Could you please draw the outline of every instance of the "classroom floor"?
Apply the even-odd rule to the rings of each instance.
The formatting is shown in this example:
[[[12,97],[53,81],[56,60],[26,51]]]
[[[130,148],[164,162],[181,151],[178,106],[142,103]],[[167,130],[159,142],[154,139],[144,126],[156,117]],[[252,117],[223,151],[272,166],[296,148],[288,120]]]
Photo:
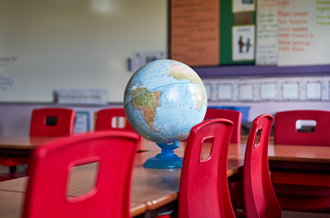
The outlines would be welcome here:
[[[330,218],[330,214],[326,214],[310,213],[295,212],[287,211],[282,211],[282,218],[297,218],[295,217],[304,218]],[[2,166],[0,166],[0,174],[9,172],[9,171],[8,167]]]

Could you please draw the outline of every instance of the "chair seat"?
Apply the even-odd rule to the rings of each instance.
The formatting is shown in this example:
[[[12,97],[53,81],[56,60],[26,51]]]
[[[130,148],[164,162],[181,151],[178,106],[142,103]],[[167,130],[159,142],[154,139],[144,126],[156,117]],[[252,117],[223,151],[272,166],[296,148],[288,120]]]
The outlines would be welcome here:
[[[278,200],[280,204],[282,209],[286,210],[303,211],[330,211],[330,187],[312,186],[300,185],[278,184],[274,184],[273,187],[275,191]]]

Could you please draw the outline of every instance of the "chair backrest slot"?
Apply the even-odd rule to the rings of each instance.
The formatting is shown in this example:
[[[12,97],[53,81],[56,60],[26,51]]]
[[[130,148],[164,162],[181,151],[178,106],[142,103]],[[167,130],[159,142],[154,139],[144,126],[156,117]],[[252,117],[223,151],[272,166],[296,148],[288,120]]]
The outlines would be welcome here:
[[[214,137],[206,137],[202,143],[200,157],[200,162],[204,162],[208,160],[210,157],[212,153],[212,150],[214,141]]]
[[[296,131],[301,132],[315,132],[317,123],[315,120],[304,120],[300,119],[296,121]]]
[[[72,169],[69,172],[68,179],[68,183],[66,191],[66,195],[68,199],[77,198],[75,197],[80,197],[89,193],[94,190],[95,190],[97,179],[99,172],[99,167],[100,163],[99,161],[95,161],[95,162],[84,164],[80,164],[73,167],[69,167]],[[79,188],[77,188],[81,182],[81,170],[88,168],[89,177],[84,177],[84,187],[83,189]]]
[[[57,124],[57,116],[47,116],[46,119],[45,125],[50,126],[56,126]]]

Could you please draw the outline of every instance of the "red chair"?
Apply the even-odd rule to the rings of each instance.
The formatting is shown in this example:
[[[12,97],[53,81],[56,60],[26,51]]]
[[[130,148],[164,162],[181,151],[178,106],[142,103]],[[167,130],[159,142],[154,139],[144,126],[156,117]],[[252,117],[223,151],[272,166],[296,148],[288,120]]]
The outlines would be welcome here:
[[[105,132],[89,133],[57,140],[37,148],[33,153],[29,163],[30,171],[30,176],[27,187],[23,212],[23,218],[41,218],[76,217],[85,218],[96,217],[101,218],[105,217],[124,218],[130,217],[129,211],[130,207],[131,181],[132,171],[139,138],[136,134],[128,132],[118,131]],[[70,197],[66,196],[68,185],[68,179],[70,171],[76,166],[90,163],[99,162],[99,167],[95,187],[87,193],[76,197]]]
[[[74,125],[75,111],[71,109],[61,108],[42,108],[40,109],[34,109],[32,113],[30,128],[30,136],[42,136],[46,137],[65,136],[69,136],[73,134],[74,129]],[[20,177],[26,176],[26,172],[16,172],[15,166],[23,164],[27,164],[29,160],[29,157],[23,156],[12,156],[8,157],[0,157],[0,164],[2,165],[11,167],[11,173],[1,174],[0,177],[0,181],[3,181]]]
[[[63,108],[42,108],[33,110],[32,115],[30,129],[30,136],[40,136],[49,137],[64,136],[68,136],[73,135],[74,127],[75,111],[71,109]]]
[[[226,119],[231,120],[234,124],[233,132],[231,138],[230,143],[236,143],[241,144],[241,129],[242,113],[238,111],[222,109],[218,109],[210,108],[211,109],[207,109],[206,114],[204,120],[206,120],[214,118],[222,118]]]
[[[269,218],[276,218],[281,217],[281,209],[274,192],[269,173],[268,154],[268,146],[269,138],[273,121],[273,116],[266,114],[265,115],[261,115],[254,119],[249,135],[246,148],[243,173],[243,183],[244,201],[246,217],[256,218],[260,217]],[[258,131],[262,131],[261,132],[258,140],[257,136]]]
[[[330,146],[329,128],[330,116],[330,111],[304,110],[298,110],[294,111],[288,111],[280,112],[276,113],[275,118],[274,144],[291,145],[305,145],[326,146]],[[299,132],[296,128],[296,120],[316,120],[315,132]]]
[[[238,111],[233,110],[221,109],[212,108],[208,108],[206,112],[206,114],[204,120],[206,120],[214,118],[224,118],[232,121],[234,124],[233,130],[231,138],[230,143],[234,143],[241,144],[241,129],[242,113]],[[232,202],[235,208],[239,204],[240,200],[243,196],[242,191],[242,180],[238,178],[230,182],[230,190]],[[237,153],[241,152],[240,151],[240,146],[237,146]]]
[[[190,217],[198,217],[202,218],[207,217],[227,217],[225,218],[235,217],[231,203],[228,185],[227,168],[228,152],[229,144],[234,123],[228,120],[218,118],[205,121],[195,126],[191,130],[190,135],[185,152],[182,169],[180,185],[178,214],[180,218]],[[209,157],[204,160],[200,160],[201,151],[203,143],[207,139],[213,141],[211,152]]]
[[[127,120],[124,108],[106,108],[108,109],[103,109],[98,111],[96,115],[95,130],[95,131],[106,130],[130,131],[137,134]],[[144,139],[139,134],[140,140],[140,144],[138,150],[144,150]],[[120,119],[122,119],[123,123],[120,123]]]
[[[330,211],[330,175],[308,173],[292,172],[282,172],[274,171],[272,174],[272,180],[274,185],[274,189],[282,209],[301,211]],[[329,128],[330,116],[330,111],[304,110],[298,110],[294,111],[276,112],[275,121],[274,144],[291,145],[305,145],[326,146],[330,146]],[[297,120],[313,120],[317,122],[313,132],[306,132],[298,131],[296,124]]]

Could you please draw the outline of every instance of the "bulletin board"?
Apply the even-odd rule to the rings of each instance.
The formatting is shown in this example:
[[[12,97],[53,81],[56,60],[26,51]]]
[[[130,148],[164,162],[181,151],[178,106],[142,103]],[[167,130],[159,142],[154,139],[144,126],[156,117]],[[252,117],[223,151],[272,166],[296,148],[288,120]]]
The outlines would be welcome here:
[[[195,0],[189,1],[170,0],[169,31],[169,50],[170,58],[181,61],[193,67],[202,66],[212,66],[238,64],[255,64],[253,48],[255,19],[255,5],[254,1],[238,1],[238,4],[233,1],[210,0],[206,1]],[[240,50],[238,46],[239,44],[239,37],[244,34],[249,37],[251,42],[244,41],[244,45],[250,43],[248,53],[246,48]],[[242,7],[247,4],[247,8]]]
[[[169,0],[169,33],[168,50],[169,58],[184,62],[193,68],[201,77],[236,76],[258,76],[325,75],[330,75],[330,44],[326,42],[330,33],[330,8],[327,1],[291,0],[284,1],[274,0],[209,0],[205,1],[193,0],[189,1]]]

